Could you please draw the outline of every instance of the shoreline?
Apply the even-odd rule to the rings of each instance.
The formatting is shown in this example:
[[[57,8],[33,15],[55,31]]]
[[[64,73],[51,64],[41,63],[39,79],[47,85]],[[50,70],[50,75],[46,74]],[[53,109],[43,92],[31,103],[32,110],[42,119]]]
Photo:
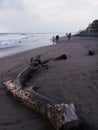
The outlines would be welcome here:
[[[18,54],[18,53],[26,52],[26,51],[29,51],[34,49],[41,48],[41,47],[45,47],[50,45],[44,45],[44,46],[42,45],[37,47],[34,47],[33,48],[32,47],[30,48],[30,47],[26,48],[26,46],[12,46],[12,47],[7,47],[7,48],[0,48],[0,51],[1,51],[0,58],[6,57],[6,56],[11,56],[11,55]],[[51,45],[51,44],[50,44]]]
[[[45,37],[43,34],[39,35],[29,34],[30,35],[26,36],[28,34],[24,34],[26,35],[24,37],[20,37],[15,39],[15,36],[13,39],[13,35],[9,37],[8,38],[6,36],[5,39],[7,38],[7,42],[3,37],[3,41],[2,39],[0,46],[0,50],[1,54],[0,52],[0,57],[3,57],[9,55],[15,54],[21,52],[27,51],[28,50],[35,49],[40,47],[47,46],[52,44],[52,40],[51,42],[50,37],[49,35],[45,35]],[[12,42],[11,40],[12,38]],[[16,36],[17,38],[17,35]]]
[[[0,93],[1,97],[0,104],[0,130],[5,130],[3,129],[10,130],[15,130],[22,129],[27,130],[32,130],[32,128],[35,130],[54,130],[50,123],[42,117],[33,111],[25,107],[20,103],[16,101],[16,99],[9,94],[8,95],[7,91],[3,85],[2,82],[3,79],[14,79],[29,63],[30,57],[34,57],[38,54],[40,54],[42,60],[50,58],[59,56],[62,54],[66,54],[67,56],[67,60],[53,61],[48,62],[49,69],[47,70],[42,69],[37,73],[28,81],[26,85],[30,86],[34,84],[38,84],[39,87],[38,92],[39,93],[54,100],[56,102],[60,103],[64,102],[65,103],[69,103],[73,102],[76,108],[76,113],[84,119],[88,126],[86,130],[92,130],[90,129],[97,130],[98,128],[98,109],[98,77],[98,42],[98,38],[92,38],[84,37],[86,38],[76,37],[72,37],[72,38],[69,44],[65,38],[66,37],[62,37],[61,39],[60,37],[60,43],[43,47],[38,48],[31,50],[12,55],[2,58],[0,58]],[[91,56],[88,55],[88,49],[93,47],[95,51],[95,55]]]
[[[52,40],[48,40],[48,42],[52,43],[51,44],[43,45],[36,47],[31,48],[33,47],[30,48],[30,46],[27,50],[25,47],[25,46],[18,45],[16,46],[11,46],[3,48],[0,48],[0,51],[4,54],[1,54],[0,59],[5,57],[9,57],[10,56],[19,54],[33,50],[45,47],[52,46],[54,44],[68,43],[67,37],[66,36],[62,36],[61,38],[60,36],[60,43],[58,42],[59,43],[54,42],[53,44]],[[71,37],[82,38],[82,40],[85,39],[83,40],[88,39],[90,38],[91,40],[94,39],[98,39],[98,37],[94,37],[82,36],[78,36],[74,35]],[[13,48],[14,50],[11,52],[11,51]],[[7,54],[6,52],[7,50]]]
[[[53,46],[51,45],[47,45],[45,46],[38,47],[30,49],[29,49],[22,51],[21,51],[14,53],[10,54],[0,57],[0,59],[13,56],[18,55],[22,55],[20,54],[24,53],[35,50],[40,48],[44,48],[49,46]],[[0,48],[1,52],[3,50],[7,50],[8,49],[9,51],[9,48],[12,49],[17,47],[10,47],[8,48]]]

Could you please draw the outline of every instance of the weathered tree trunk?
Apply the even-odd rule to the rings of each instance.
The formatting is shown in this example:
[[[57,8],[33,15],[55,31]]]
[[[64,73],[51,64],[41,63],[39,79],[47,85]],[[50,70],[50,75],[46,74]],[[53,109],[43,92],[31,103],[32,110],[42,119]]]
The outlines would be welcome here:
[[[65,54],[63,54],[53,59],[55,61],[62,60],[66,60],[67,59],[67,55]]]
[[[36,66],[36,67],[29,65],[31,66],[26,67],[22,72],[20,72],[14,81],[14,83],[18,84],[19,85],[23,86],[26,81],[30,78],[32,73],[36,72],[40,67],[41,66]]]
[[[25,69],[18,75],[14,81],[8,81],[4,82],[4,84],[6,87],[12,94],[15,97],[19,100],[21,101],[27,106],[38,112],[42,115],[48,118],[49,120],[52,124],[56,130],[62,129],[64,125],[66,129],[67,128],[71,128],[79,125],[79,120],[76,114],[74,105],[72,104],[74,103],[68,104],[63,104],[65,103],[59,104],[53,104],[55,103],[51,100],[41,95],[33,90],[32,87],[23,88],[23,85],[26,80],[30,77],[31,73],[34,73],[37,69],[38,71],[39,66],[35,67],[30,65],[30,66]]]
[[[94,49],[89,49],[88,52],[89,50],[89,54],[90,56],[95,55],[95,53]]]

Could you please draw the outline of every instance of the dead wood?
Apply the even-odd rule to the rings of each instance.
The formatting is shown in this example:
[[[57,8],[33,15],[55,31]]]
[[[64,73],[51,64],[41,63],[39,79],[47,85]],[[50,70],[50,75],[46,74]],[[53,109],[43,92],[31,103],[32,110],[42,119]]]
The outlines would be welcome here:
[[[94,49],[89,49],[88,51],[90,56],[95,55],[95,53]]]
[[[80,122],[79,118],[77,117],[75,108],[73,103],[69,104],[65,104],[63,103],[59,104],[55,104],[52,100],[39,94],[40,93],[35,92],[33,88],[35,87],[36,90],[36,86],[24,88],[23,85],[24,85],[24,81],[25,83],[30,76],[32,72],[33,73],[39,69],[39,63],[36,67],[34,64],[31,64],[21,72],[19,74],[14,81],[9,80],[9,81],[4,82],[4,84],[6,87],[11,93],[14,97],[15,97],[20,101],[24,103],[25,105],[39,113],[43,116],[47,118],[52,124],[56,130],[60,130],[64,126],[66,130],[75,126],[78,126]]]
[[[63,54],[53,59],[54,61],[61,60],[66,60],[67,59],[67,55],[65,54]]]

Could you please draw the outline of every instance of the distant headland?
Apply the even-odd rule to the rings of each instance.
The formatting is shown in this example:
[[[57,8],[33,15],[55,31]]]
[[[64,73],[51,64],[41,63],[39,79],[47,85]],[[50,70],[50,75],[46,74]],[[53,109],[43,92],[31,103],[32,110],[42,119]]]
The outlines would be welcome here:
[[[85,29],[81,31],[77,34],[74,36],[87,36],[94,37],[98,37],[98,20],[97,19],[95,20],[91,23],[89,23],[88,27]]]

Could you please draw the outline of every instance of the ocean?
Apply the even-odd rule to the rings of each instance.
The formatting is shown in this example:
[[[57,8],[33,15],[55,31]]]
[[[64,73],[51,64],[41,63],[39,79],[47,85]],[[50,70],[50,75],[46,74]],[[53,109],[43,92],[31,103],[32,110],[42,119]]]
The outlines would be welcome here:
[[[14,54],[28,50],[33,49],[40,47],[47,46],[53,44],[51,39],[53,35],[54,36],[57,34],[49,33],[0,33],[0,58],[3,57]]]

